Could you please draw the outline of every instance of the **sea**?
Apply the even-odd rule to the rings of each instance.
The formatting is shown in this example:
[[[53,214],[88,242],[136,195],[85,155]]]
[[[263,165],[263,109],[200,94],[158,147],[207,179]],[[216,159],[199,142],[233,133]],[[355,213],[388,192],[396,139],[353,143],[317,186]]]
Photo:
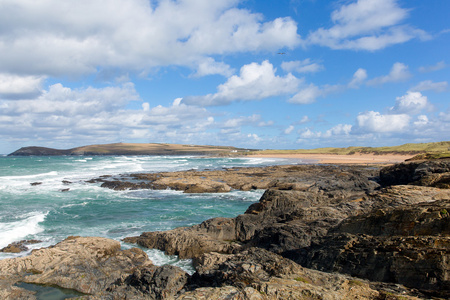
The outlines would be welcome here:
[[[242,191],[235,190],[227,193],[188,194],[172,190],[134,190],[116,191],[100,187],[100,183],[87,183],[88,180],[105,175],[116,175],[132,173],[193,170],[211,170],[235,167],[261,166],[303,163],[299,160],[270,158],[228,157],[169,156],[30,156],[26,157],[14,156],[0,156],[0,249],[15,241],[34,239],[42,241],[28,246],[30,251],[17,254],[0,253],[0,259],[27,255],[31,250],[56,244],[69,236],[96,236],[109,238],[120,241],[127,236],[139,236],[142,232],[168,230],[182,226],[190,226],[215,217],[234,217],[245,212],[249,205],[258,201],[263,194],[264,190]],[[191,274],[193,270],[191,260],[181,260],[176,256],[169,256],[158,250],[152,249],[143,249],[156,266],[168,264],[179,266]],[[121,242],[123,250],[137,246]]]

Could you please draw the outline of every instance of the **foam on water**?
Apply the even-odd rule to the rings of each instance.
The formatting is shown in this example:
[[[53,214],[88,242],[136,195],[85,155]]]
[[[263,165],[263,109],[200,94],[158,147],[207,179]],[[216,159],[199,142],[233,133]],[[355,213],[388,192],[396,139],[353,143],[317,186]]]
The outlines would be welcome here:
[[[135,236],[147,231],[166,230],[200,223],[207,219],[215,217],[234,217],[244,212],[250,204],[259,200],[264,191],[232,191],[228,193],[212,194],[184,194],[180,191],[166,190],[159,191],[147,190],[136,190],[116,191],[99,187],[100,183],[87,183],[86,180],[105,175],[114,176],[136,172],[149,172],[216,169],[224,168],[281,164],[287,164],[288,160],[257,158],[219,158],[184,156],[173,157],[141,156],[69,157],[0,157],[0,243],[0,247],[22,239],[38,239],[45,242],[35,245],[28,245],[29,248],[49,246],[58,242],[70,235],[91,236],[100,236],[120,240],[128,236]],[[190,260],[180,260],[176,257],[168,256],[159,251],[145,250],[157,265],[170,264],[178,265],[186,270],[193,270]],[[8,257],[1,253],[0,259]],[[41,182],[33,187],[32,182]]]
[[[33,235],[43,231],[44,229],[38,224],[43,222],[48,213],[49,212],[34,212],[21,216],[18,221],[6,222],[7,223],[0,222],[0,233],[1,231],[0,240],[0,249],[15,241],[21,240],[30,235]]]

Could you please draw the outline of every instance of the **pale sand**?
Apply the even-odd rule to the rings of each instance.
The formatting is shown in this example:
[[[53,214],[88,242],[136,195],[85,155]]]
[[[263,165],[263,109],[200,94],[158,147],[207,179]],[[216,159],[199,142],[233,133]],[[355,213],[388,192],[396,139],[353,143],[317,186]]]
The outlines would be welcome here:
[[[301,159],[310,161],[314,161],[318,163],[329,164],[393,164],[403,162],[407,159],[411,158],[415,155],[400,155],[388,154],[384,155],[362,154],[345,155],[327,154],[256,154],[254,155],[249,155],[249,157],[285,158],[292,159]]]

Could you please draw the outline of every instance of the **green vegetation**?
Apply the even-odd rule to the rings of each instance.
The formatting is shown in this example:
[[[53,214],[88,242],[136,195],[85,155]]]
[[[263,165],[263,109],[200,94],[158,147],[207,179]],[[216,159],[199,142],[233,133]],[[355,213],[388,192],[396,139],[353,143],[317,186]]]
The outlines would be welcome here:
[[[310,284],[310,281],[308,279],[301,277],[297,277],[293,279],[296,281],[305,283]]]
[[[349,280],[349,285],[356,286],[364,286],[364,283],[358,280]]]
[[[410,143],[398,146],[384,147],[358,147],[336,148],[329,147],[325,148],[307,149],[285,150],[263,150],[255,152],[251,152],[248,154],[322,154],[328,154],[349,155],[357,153],[381,155],[384,154],[430,154],[437,158],[450,157],[450,141],[443,141],[445,142],[425,143]]]

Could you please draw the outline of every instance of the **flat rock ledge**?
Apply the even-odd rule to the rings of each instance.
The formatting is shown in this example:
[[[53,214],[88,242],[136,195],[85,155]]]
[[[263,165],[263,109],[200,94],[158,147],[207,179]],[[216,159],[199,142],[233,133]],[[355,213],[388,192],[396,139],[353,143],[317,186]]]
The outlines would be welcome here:
[[[287,166],[284,176],[270,178],[277,184],[268,188],[258,203],[252,204],[245,213],[234,218],[214,218],[194,226],[179,228],[163,232],[146,232],[139,236],[126,238],[125,242],[138,244],[142,247],[156,248],[183,258],[192,258],[196,272],[191,276],[176,266],[154,266],[142,249],[136,248],[122,250],[118,241],[94,237],[70,237],[52,247],[34,250],[27,257],[0,260],[0,299],[36,299],[34,293],[15,284],[22,282],[66,288],[82,293],[79,299],[347,299],[450,299],[450,191],[446,184],[450,166],[450,160],[433,162],[416,162],[379,169],[359,167],[313,166]],[[254,182],[264,182],[253,172]]]
[[[90,180],[89,182],[94,183],[101,182],[102,187],[118,190],[152,189],[159,190],[171,189],[188,193],[221,193],[228,192],[232,190],[240,190],[245,191],[259,189],[302,190],[306,189],[315,184],[315,181],[310,179],[319,179],[319,176],[323,180],[334,177],[338,184],[342,184],[347,176],[347,183],[353,182],[348,176],[358,176],[359,173],[372,174],[376,173],[374,168],[362,168],[350,166],[344,166],[340,167],[334,166],[302,165],[284,165],[282,166],[254,167],[244,168],[231,168],[223,170],[211,170],[201,171],[193,170],[178,172],[140,173],[124,175],[117,177],[101,177]]]

